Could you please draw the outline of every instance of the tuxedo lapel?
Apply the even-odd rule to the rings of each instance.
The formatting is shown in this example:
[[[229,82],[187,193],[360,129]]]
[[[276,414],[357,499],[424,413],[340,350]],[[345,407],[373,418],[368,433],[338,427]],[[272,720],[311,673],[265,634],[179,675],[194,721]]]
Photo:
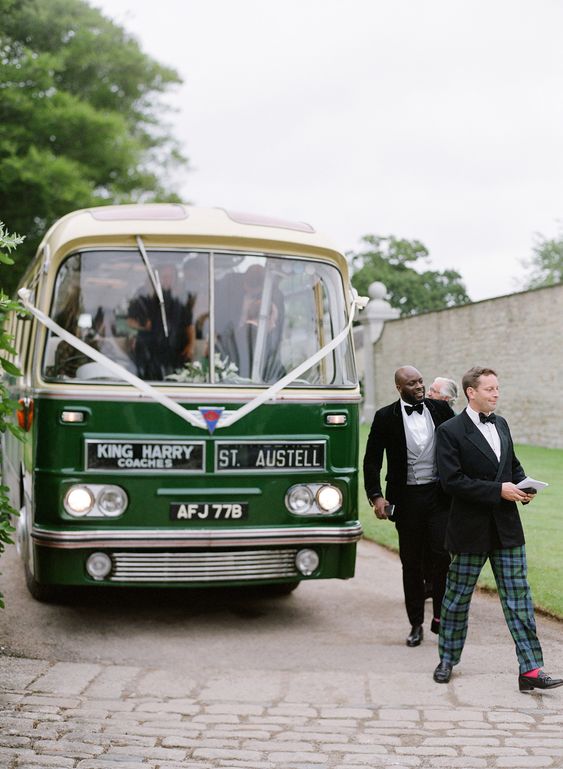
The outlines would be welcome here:
[[[472,421],[464,410],[463,417],[467,439],[486,457],[494,464],[497,469],[500,463],[488,442]],[[502,444],[502,437],[501,439],[501,446]]]
[[[501,419],[497,419],[496,424],[497,431],[499,435],[501,446],[501,461],[503,461],[505,457],[509,447],[509,440],[504,421]]]
[[[496,424],[497,432],[499,436],[501,448],[500,452],[499,471],[498,478],[508,458],[509,440],[503,420],[497,418]]]
[[[404,453],[406,458],[407,445],[406,444],[406,436],[402,413],[401,404],[399,399],[394,405],[392,412],[392,418],[394,434],[401,449]]]
[[[435,427],[438,427],[441,422],[440,421],[439,415],[431,399],[425,399],[424,402],[430,414]]]

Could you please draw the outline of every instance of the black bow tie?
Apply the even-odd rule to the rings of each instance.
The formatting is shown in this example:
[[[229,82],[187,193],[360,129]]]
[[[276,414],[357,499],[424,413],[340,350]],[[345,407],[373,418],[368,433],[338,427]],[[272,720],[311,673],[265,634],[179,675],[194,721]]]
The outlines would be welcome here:
[[[411,406],[406,405],[405,410],[407,415],[410,415],[415,411],[422,415],[423,411],[423,403],[418,403],[418,404]]]
[[[488,422],[494,424],[496,420],[496,415],[493,413],[489,414],[488,416],[481,412],[479,414],[479,418],[481,423],[486,423]]]

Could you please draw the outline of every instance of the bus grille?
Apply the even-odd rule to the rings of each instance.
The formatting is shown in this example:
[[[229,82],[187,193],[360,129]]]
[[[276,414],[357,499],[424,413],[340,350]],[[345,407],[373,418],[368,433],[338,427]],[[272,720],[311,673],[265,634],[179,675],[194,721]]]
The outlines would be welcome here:
[[[108,580],[116,582],[207,582],[233,580],[258,580],[298,576],[295,564],[296,549],[263,550],[245,550],[230,552],[116,552],[112,554],[113,568]]]

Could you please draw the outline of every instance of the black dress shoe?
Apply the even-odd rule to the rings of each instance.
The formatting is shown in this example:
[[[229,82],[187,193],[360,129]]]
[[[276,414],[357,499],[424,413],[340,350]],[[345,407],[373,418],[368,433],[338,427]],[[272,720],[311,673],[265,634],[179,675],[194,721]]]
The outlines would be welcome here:
[[[563,685],[563,679],[556,679],[552,678],[543,671],[540,671],[537,677],[532,677],[520,674],[518,680],[520,691],[530,691],[535,688],[540,689],[552,689]]]
[[[412,625],[410,633],[406,640],[406,645],[410,647],[414,647],[419,645],[423,639],[423,627],[420,625]]]
[[[434,634],[439,634],[440,630],[440,621],[438,620],[432,619],[431,624],[431,632],[436,633]]]
[[[452,669],[452,665],[446,662],[441,661],[434,671],[433,676],[434,681],[438,683],[448,683],[450,680]]]

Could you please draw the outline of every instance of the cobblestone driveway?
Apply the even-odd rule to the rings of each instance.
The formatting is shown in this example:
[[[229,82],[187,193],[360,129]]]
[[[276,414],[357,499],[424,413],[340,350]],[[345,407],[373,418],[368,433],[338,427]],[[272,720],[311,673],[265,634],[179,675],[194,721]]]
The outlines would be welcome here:
[[[221,665],[207,635],[183,657],[165,627],[139,629],[143,643],[161,644],[160,665],[154,664],[156,657],[139,662],[134,639],[116,645],[98,640],[98,659],[89,650],[85,662],[76,661],[72,643],[65,662],[65,640],[61,635],[58,659],[34,659],[14,648],[17,628],[3,638],[4,656],[0,656],[0,766],[7,769],[43,768],[118,769],[309,769],[358,769],[368,767],[440,767],[466,769],[474,767],[563,767],[563,688],[544,694],[521,694],[517,691],[514,653],[495,598],[477,594],[472,609],[472,629],[464,657],[449,686],[434,685],[430,676],[436,661],[436,638],[430,635],[417,650],[404,647],[404,624],[397,558],[369,543],[361,543],[358,576],[353,582],[305,586],[273,609],[287,625],[286,608],[330,601],[313,628],[289,628],[302,646],[310,635],[311,645],[301,650],[285,641],[286,662],[278,645],[280,630],[272,634],[270,661],[267,654],[268,635],[261,637],[262,656],[252,646]],[[562,624],[540,617],[540,631],[550,673],[563,673],[561,654]],[[243,649],[261,630],[256,623],[245,632],[232,618]],[[359,603],[349,616],[339,602],[353,587]],[[361,607],[368,625],[349,623]],[[53,623],[57,616],[57,607],[40,608]],[[85,609],[88,621],[93,621],[92,610]],[[109,647],[113,657],[103,658]]]

